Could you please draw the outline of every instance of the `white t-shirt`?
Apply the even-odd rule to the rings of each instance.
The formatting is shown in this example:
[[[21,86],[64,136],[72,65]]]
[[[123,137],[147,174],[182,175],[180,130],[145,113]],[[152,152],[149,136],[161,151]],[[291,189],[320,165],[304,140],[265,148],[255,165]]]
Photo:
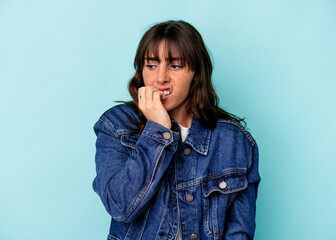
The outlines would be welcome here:
[[[180,129],[181,133],[182,142],[184,142],[189,132],[190,128],[191,127],[185,127],[179,124],[178,125]]]
[[[181,134],[182,142],[184,142],[189,132],[190,127],[186,128],[188,127],[183,127],[182,125],[178,124],[179,128],[180,128]],[[180,229],[181,229],[180,218],[179,207],[178,209],[178,231],[177,235],[176,240],[182,240],[182,235]]]

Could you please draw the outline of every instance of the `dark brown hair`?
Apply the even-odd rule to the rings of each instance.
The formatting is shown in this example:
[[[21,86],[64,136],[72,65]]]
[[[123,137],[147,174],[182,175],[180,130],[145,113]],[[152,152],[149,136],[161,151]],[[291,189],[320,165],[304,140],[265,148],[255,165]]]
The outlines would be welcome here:
[[[189,103],[187,111],[194,114],[204,128],[214,129],[219,118],[230,119],[245,123],[245,121],[232,114],[227,112],[219,107],[219,99],[211,82],[212,66],[211,60],[200,33],[189,23],[181,21],[169,21],[160,23],[155,25],[145,32],[138,46],[134,62],[135,74],[128,84],[128,89],[133,101],[126,102],[122,101],[117,101],[125,103],[140,114],[141,121],[137,122],[130,117],[130,121],[134,123],[138,126],[140,134],[145,126],[147,120],[138,107],[138,89],[144,85],[142,74],[145,58],[149,53],[153,54],[155,58],[158,58],[158,47],[161,41],[164,40],[168,54],[168,58],[172,58],[172,49],[177,50],[182,60],[182,64],[187,66],[195,72],[194,78],[191,85],[188,97]]]

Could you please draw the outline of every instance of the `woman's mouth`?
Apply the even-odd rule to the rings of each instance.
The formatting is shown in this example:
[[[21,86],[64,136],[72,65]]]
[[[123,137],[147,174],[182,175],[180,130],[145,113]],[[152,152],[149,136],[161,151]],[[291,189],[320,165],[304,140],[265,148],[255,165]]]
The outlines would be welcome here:
[[[163,92],[163,94],[161,96],[161,100],[164,100],[168,98],[173,92],[171,87],[165,87],[163,88],[158,88],[159,90]]]
[[[163,92],[165,97],[166,96],[167,96],[171,94],[172,93],[168,90],[164,90]]]

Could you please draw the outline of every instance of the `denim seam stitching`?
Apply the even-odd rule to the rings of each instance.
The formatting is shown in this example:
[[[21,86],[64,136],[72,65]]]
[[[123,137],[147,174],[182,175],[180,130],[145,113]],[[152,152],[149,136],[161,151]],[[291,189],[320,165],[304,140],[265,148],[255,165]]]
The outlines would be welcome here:
[[[119,240],[121,239],[117,237],[110,234],[108,234],[108,239],[113,239],[111,238]]]
[[[128,135],[132,135],[130,134],[125,134],[121,136],[121,143],[125,146],[132,148],[132,149],[136,150],[136,144],[128,143],[126,140],[126,136]],[[167,147],[172,150],[175,150],[175,148],[169,145]],[[148,136],[147,134],[146,136]]]
[[[206,177],[194,180],[184,183],[178,184],[177,189],[182,189],[193,186],[200,184],[205,181],[217,178],[231,174],[238,173],[246,173],[246,169],[231,169],[233,170],[228,170],[218,173],[210,175]]]
[[[217,231],[216,226],[216,207],[217,201],[217,197],[214,193],[213,198],[213,216],[212,220],[213,226],[213,232],[215,235]]]
[[[128,135],[122,135],[120,141],[121,139],[121,143],[125,146],[127,146],[133,149],[137,149],[136,148],[135,146],[137,145],[127,142],[127,138],[125,137]]]
[[[126,233],[125,238],[125,240],[129,240],[133,231],[134,225],[136,225],[132,222]]]
[[[224,193],[228,192],[234,189],[240,188],[244,186],[245,186],[245,182],[244,184],[236,187],[230,188],[224,190],[220,190],[219,192]],[[214,189],[218,189],[217,185],[216,187],[212,187],[209,191],[206,187],[205,185],[204,187],[205,189],[208,194],[212,193],[213,188]],[[245,180],[244,177],[245,176],[240,177],[244,180]]]
[[[131,131],[126,129],[115,129],[113,125],[109,119],[103,115],[98,119],[100,120],[105,123],[105,124],[111,131],[115,136],[118,136],[122,134],[128,134],[126,135],[135,134],[137,133],[135,131]]]
[[[173,141],[171,140],[166,143],[160,140],[155,138],[155,137],[148,135],[144,133],[143,132],[144,135],[159,142],[165,145],[167,145],[171,143]]]
[[[127,146],[125,147],[129,147],[133,150],[137,149],[134,147],[136,146],[131,145],[121,141],[122,145]]]
[[[100,120],[105,123],[105,124],[111,131],[115,136],[118,136],[124,134],[130,135],[131,134],[136,134],[136,132],[135,131],[131,131],[126,129],[118,129],[120,130],[115,129],[113,125],[109,119],[103,115],[98,119]]]
[[[198,152],[203,155],[207,155],[210,138],[210,135],[211,131],[209,130],[207,130],[207,133],[204,144],[202,149],[200,148],[191,141],[187,139],[186,138],[185,143],[189,143],[189,145],[190,145]]]
[[[217,213],[217,207],[216,209],[217,204],[217,200],[216,196],[211,196],[212,210],[212,229],[213,232],[209,231],[209,229],[206,229],[206,233],[208,236],[219,237],[223,235],[223,233],[217,231],[220,231],[216,229],[218,229],[218,221],[216,221],[216,216],[215,216]],[[209,215],[210,215],[210,213],[206,214]],[[210,202],[209,198],[208,201],[209,202]]]
[[[114,136],[117,136],[115,133],[113,126],[106,117],[102,116],[101,117],[99,120],[104,123],[104,124],[111,132]]]
[[[145,227],[147,223],[148,217],[151,207],[151,205],[150,205],[145,216],[143,225],[137,239],[140,240],[142,237]]]
[[[185,143],[189,143],[189,145],[191,145],[195,150],[196,151],[203,155],[206,155],[206,151],[201,149],[196,146],[198,145],[193,144],[191,141],[187,140],[186,139]]]
[[[117,136],[122,135],[128,135],[135,134],[135,132],[127,130],[119,129],[120,130],[116,130],[115,129],[116,133]]]
[[[249,140],[252,146],[255,144],[255,140],[254,140],[249,132],[245,130],[245,128],[240,124],[239,124],[236,122],[232,120],[222,119],[218,120],[218,122],[219,122],[232,124],[238,127],[245,135]]]
[[[206,217],[206,226],[205,224],[206,229],[205,229],[207,233],[211,234],[210,230],[209,229],[209,214],[210,216],[209,209],[209,199],[207,198],[206,197],[204,203],[205,205],[204,210],[204,214]]]

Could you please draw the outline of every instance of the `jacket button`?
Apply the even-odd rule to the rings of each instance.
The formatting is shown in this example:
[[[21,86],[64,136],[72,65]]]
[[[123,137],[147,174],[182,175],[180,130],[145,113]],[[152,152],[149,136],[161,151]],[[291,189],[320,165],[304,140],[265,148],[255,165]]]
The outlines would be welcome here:
[[[227,183],[224,181],[222,181],[219,186],[221,189],[225,189],[227,187]]]
[[[197,234],[191,234],[190,237],[190,239],[197,239],[198,238]]]
[[[193,195],[189,194],[186,196],[186,200],[190,202],[193,201],[194,198]]]
[[[171,134],[169,132],[165,132],[163,135],[164,138],[168,140],[169,139],[171,138]]]
[[[186,156],[190,155],[191,151],[191,149],[190,148],[186,148],[184,151],[184,155]]]

